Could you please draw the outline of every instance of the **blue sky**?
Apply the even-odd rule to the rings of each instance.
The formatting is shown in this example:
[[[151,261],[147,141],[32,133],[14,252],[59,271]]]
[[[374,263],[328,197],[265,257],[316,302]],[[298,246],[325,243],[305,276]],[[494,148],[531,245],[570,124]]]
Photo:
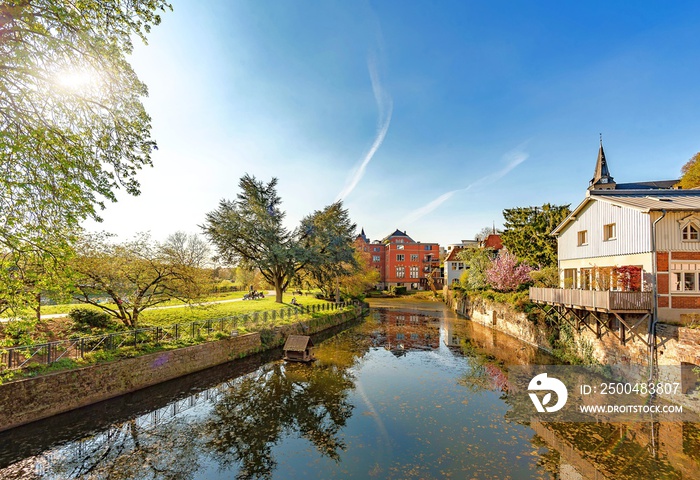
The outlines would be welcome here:
[[[473,237],[483,226],[502,225],[502,209],[530,205],[579,203],[592,176],[601,132],[612,176],[619,182],[678,178],[682,165],[700,149],[700,37],[697,33],[699,2],[598,2],[336,1],[174,0],[173,9],[151,33],[148,46],[138,46],[130,61],[151,92],[144,102],[153,120],[153,134],[159,144],[152,167],[141,172],[142,193],[138,198],[120,194],[118,203],[108,205],[99,228],[124,236],[149,229],[158,240],[178,230],[194,232],[222,198],[234,199],[239,178],[246,172],[266,181],[276,176],[290,228],[304,216],[342,197],[354,222],[372,239],[379,239],[399,228],[418,240],[447,244]]]

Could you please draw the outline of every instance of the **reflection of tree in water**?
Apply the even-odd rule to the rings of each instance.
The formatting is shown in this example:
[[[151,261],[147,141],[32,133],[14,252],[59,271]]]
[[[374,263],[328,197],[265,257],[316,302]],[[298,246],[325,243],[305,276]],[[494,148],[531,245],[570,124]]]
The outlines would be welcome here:
[[[48,478],[142,479],[191,479],[199,466],[197,436],[197,425],[188,423],[186,419],[177,419],[153,429],[142,429],[135,420],[131,420],[110,431],[111,437],[108,441],[97,441],[93,444],[88,440],[81,443],[81,448],[73,451],[57,452],[61,459],[52,463]]]
[[[333,364],[306,365],[274,363],[263,367],[254,375],[248,376],[236,382],[216,404],[204,427],[204,448],[209,451],[222,469],[239,468],[238,478],[269,478],[277,465],[271,450],[283,437],[295,433],[311,442],[320,453],[337,461],[339,457],[339,451],[345,449],[345,445],[338,435],[351,415],[353,406],[347,400],[349,390],[355,387],[350,372]]]
[[[466,388],[471,392],[478,392],[483,390],[504,392],[504,395],[500,398],[504,398],[509,389],[508,377],[504,365],[491,356],[479,354],[476,348],[467,340],[462,341],[461,349],[464,355],[468,367],[462,377],[458,379],[458,383]]]

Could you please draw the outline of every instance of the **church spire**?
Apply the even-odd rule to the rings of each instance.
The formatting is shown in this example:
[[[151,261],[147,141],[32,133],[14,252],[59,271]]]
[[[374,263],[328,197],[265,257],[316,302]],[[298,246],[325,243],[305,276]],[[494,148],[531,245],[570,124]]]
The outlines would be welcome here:
[[[610,174],[604,152],[602,141],[602,133],[600,136],[600,145],[595,169],[594,176],[589,183],[589,190],[608,189],[615,189],[615,183],[613,178]]]

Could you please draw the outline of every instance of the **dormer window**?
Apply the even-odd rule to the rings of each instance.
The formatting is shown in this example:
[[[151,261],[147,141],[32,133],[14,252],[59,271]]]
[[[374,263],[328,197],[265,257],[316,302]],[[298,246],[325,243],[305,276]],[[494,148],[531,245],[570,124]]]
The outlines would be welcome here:
[[[696,242],[700,240],[700,236],[698,236],[698,227],[691,223],[683,227],[683,241],[688,242]]]
[[[680,221],[681,233],[681,239],[685,242],[700,242],[700,224],[697,219],[693,216],[689,216]]]

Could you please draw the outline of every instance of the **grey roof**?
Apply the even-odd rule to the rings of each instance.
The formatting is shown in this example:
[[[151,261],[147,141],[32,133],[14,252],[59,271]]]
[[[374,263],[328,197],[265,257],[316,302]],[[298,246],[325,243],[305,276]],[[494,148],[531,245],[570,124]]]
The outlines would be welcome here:
[[[591,201],[596,200],[604,201],[616,205],[635,209],[645,213],[664,210],[669,211],[700,211],[700,190],[646,190],[590,190],[586,197],[571,213],[563,222],[552,231],[552,235],[558,235]]]
[[[700,210],[700,190],[625,190],[621,191],[609,190],[602,190],[600,191],[592,191],[590,196],[612,203],[633,208],[645,212],[666,210],[673,211]]]
[[[618,184],[616,184],[615,190],[633,190],[656,189],[671,189],[681,180],[675,179],[677,180],[665,180],[659,181],[641,182]]]
[[[410,237],[409,237],[405,231],[403,232],[396,228],[395,232],[394,232],[383,239],[382,238],[382,242],[386,242],[393,237],[399,236],[402,237],[407,237],[410,241],[411,242],[415,243],[415,241]]]
[[[305,351],[307,347],[313,346],[313,342],[311,340],[309,336],[297,335],[290,335],[287,339],[283,349],[285,351],[297,351],[301,352]]]

